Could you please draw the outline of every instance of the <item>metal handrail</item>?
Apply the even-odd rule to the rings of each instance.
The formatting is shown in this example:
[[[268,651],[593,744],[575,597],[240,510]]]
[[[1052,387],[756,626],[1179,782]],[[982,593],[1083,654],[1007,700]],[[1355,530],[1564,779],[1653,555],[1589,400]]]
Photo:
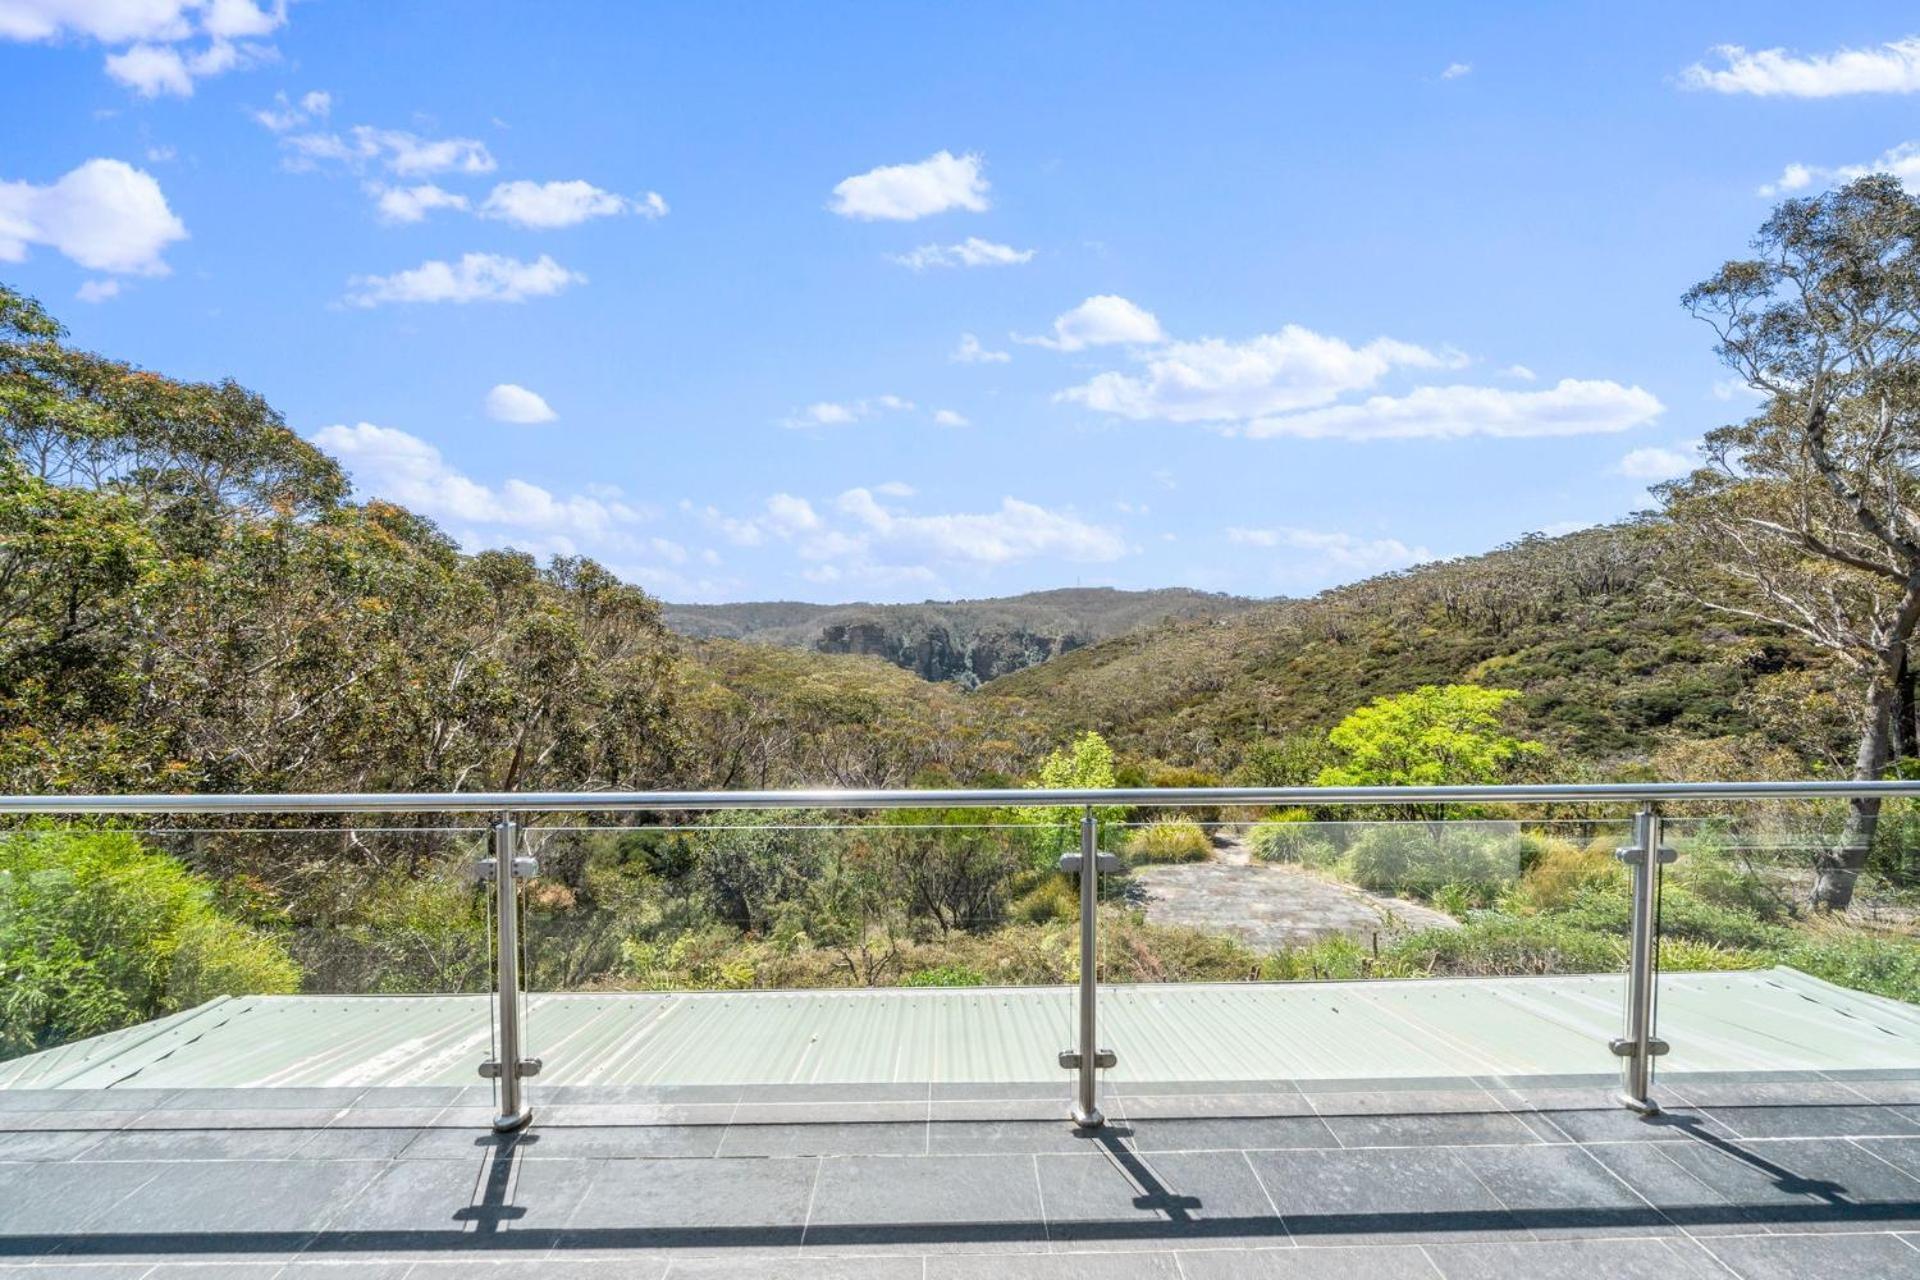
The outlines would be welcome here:
[[[1640,1112],[1659,1110],[1650,1093],[1653,1059],[1667,1050],[1655,1027],[1659,892],[1662,863],[1672,857],[1661,845],[1657,804],[1665,802],[1920,798],[1920,780],[1551,784],[1450,786],[867,790],[260,794],[0,795],[0,814],[35,815],[314,813],[485,813],[491,817],[489,876],[495,884],[496,1056],[481,1071],[499,1082],[498,1130],[522,1127],[531,1117],[520,1079],[539,1073],[541,1060],[523,1056],[517,928],[517,881],[536,872],[533,859],[521,855],[520,815],[531,813],[612,813],[783,809],[856,810],[1068,807],[1080,814],[1080,853],[1062,861],[1080,876],[1080,971],[1077,1046],[1061,1054],[1061,1065],[1078,1073],[1072,1117],[1080,1126],[1097,1127],[1104,1119],[1096,1104],[1097,1070],[1116,1062],[1114,1050],[1099,1048],[1097,1036],[1097,877],[1107,856],[1096,850],[1098,807],[1284,806],[1575,803],[1632,805],[1637,809],[1634,842],[1618,852],[1633,871],[1627,1034],[1610,1045],[1626,1069],[1622,1102]]]
[[[1843,781],[1548,784],[1447,786],[1034,789],[842,789],[761,791],[526,792],[48,795],[0,795],[0,814],[368,813],[373,812],[455,813],[795,809],[860,810],[937,808],[1052,807],[1337,806],[1452,803],[1616,803],[1625,805],[1716,800],[1920,798],[1920,780]]]

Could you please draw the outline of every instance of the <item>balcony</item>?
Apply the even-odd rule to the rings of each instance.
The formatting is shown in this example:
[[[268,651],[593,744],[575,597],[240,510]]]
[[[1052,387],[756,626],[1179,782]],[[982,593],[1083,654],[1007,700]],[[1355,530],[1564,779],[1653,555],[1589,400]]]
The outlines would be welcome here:
[[[0,1062],[0,1274],[165,1275],[1086,1277],[1873,1276],[1920,1275],[1920,1007],[1834,984],[1791,967],[1659,972],[1662,826],[1617,824],[1637,906],[1619,972],[1290,982],[1107,983],[1101,857],[1079,858],[1083,958],[1078,985],[714,991],[560,990],[542,967],[529,817],[491,827],[490,935],[468,940],[498,957],[478,991],[223,996],[162,1018]],[[464,812],[573,813],[622,798],[474,797]],[[628,809],[698,810],[695,797],[626,798]],[[1593,803],[1678,806],[1683,797],[1628,791]],[[445,812],[455,802],[385,798]],[[882,796],[823,798],[864,809]]]

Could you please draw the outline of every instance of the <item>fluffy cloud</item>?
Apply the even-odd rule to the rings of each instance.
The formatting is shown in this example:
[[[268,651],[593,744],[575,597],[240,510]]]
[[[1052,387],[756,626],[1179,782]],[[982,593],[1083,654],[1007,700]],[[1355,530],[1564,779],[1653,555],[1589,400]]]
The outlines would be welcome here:
[[[1907,190],[1920,193],[1920,142],[1908,141],[1889,149],[1871,162],[1833,167],[1822,167],[1796,163],[1787,165],[1778,179],[1759,188],[1757,193],[1768,198],[1805,190],[1818,184],[1822,186],[1842,184],[1873,173],[1888,173],[1898,179]]]
[[[497,421],[516,424],[536,424],[554,421],[557,415],[541,395],[515,384],[498,384],[489,391],[485,401],[485,409],[489,417]]]
[[[1660,482],[1688,475],[1699,466],[1700,460],[1696,444],[1689,442],[1677,447],[1645,447],[1633,449],[1624,455],[1616,465],[1616,472],[1625,477],[1652,482]]]
[[[1474,67],[1469,63],[1456,61],[1449,64],[1440,74],[1441,80],[1452,80],[1466,77],[1472,73]]]
[[[469,203],[466,197],[446,190],[434,184],[428,183],[405,187],[381,187],[376,184],[370,188],[376,199],[376,207],[381,220],[391,223],[412,224],[424,220],[429,213],[438,209],[467,210]]]
[[[602,549],[633,550],[642,545],[624,529],[644,519],[646,514],[622,501],[583,494],[561,495],[516,478],[491,486],[474,480],[447,463],[435,446],[404,431],[363,422],[353,426],[331,425],[314,434],[314,442],[340,459],[354,477],[358,489],[366,495],[391,500],[442,523],[465,545],[496,545],[504,539],[527,546],[514,535],[531,535],[534,547],[553,553],[572,554],[583,541]]]
[[[944,246],[936,244],[924,245],[907,253],[893,256],[893,261],[918,271],[933,267],[971,267],[1025,264],[1036,256],[1036,250],[1018,250],[1008,245],[991,242],[978,237],[969,237],[962,242]]]
[[[962,427],[970,425],[970,420],[959,412],[947,409],[936,410],[933,416],[933,420],[937,425],[951,427]]]
[[[314,132],[282,134],[281,145],[287,152],[286,166],[296,170],[313,169],[325,163],[337,164],[356,172],[377,166],[406,179],[445,173],[476,175],[494,171],[498,164],[483,142],[465,137],[428,139],[407,131],[357,125],[344,132]],[[270,129],[275,125],[255,114]]]
[[[968,364],[977,363],[1008,363],[1011,359],[1010,352],[986,349],[974,334],[969,332],[962,334],[958,345],[950,357],[951,362]]]
[[[456,263],[430,260],[412,269],[385,276],[355,276],[349,282],[348,301],[356,306],[371,307],[389,303],[431,303],[520,302],[530,297],[555,295],[573,284],[584,283],[587,277],[563,267],[546,254],[530,262],[494,254],[468,253]]]
[[[1364,538],[1348,533],[1283,527],[1279,528],[1233,528],[1226,531],[1230,543],[1264,549],[1284,549],[1309,553],[1306,557],[1282,570],[1281,577],[1308,581],[1349,580],[1404,568],[1435,558],[1425,546],[1411,546],[1393,538]]]
[[[1144,345],[1162,342],[1164,335],[1155,316],[1127,299],[1114,295],[1096,295],[1054,319],[1052,336],[1016,337],[1018,341],[1073,353],[1094,346],[1121,344]]]
[[[601,189],[583,180],[536,182],[521,180],[498,184],[479,208],[480,216],[507,221],[522,228],[543,229],[570,227],[594,218],[634,213],[654,219],[667,213],[666,201],[653,191],[635,200]]]
[[[69,39],[93,40],[108,46],[130,46],[108,56],[105,65],[110,76],[144,96],[191,96],[195,80],[274,57],[273,47],[250,42],[269,35],[286,23],[286,0],[262,7],[253,0],[0,0],[0,39],[30,42]],[[181,47],[200,38],[207,42],[199,47]]]
[[[276,92],[273,105],[267,108],[256,110],[251,113],[256,122],[275,133],[286,132],[315,120],[325,118],[331,113],[332,101],[330,93],[317,90],[306,93],[296,102],[284,91]]]
[[[1688,88],[1731,94],[1815,98],[1864,93],[1909,93],[1920,91],[1920,37],[1909,37],[1866,49],[1843,49],[1833,53],[1798,56],[1779,48],[1751,51],[1737,45],[1718,46],[1714,51],[1723,65],[1714,68],[1698,62],[1681,72],[1681,83]]]
[[[187,237],[185,226],[171,211],[158,183],[148,174],[116,159],[91,159],[45,187],[26,182],[0,182],[0,261],[24,261],[29,244],[47,245],[85,268],[120,274],[163,275],[169,270],[161,255],[169,244]]]
[[[1402,396],[1375,396],[1362,402],[1252,420],[1238,430],[1251,437],[1283,436],[1316,439],[1450,439],[1479,435],[1501,438],[1563,436],[1620,432],[1652,422],[1664,409],[1657,397],[1638,386],[1626,387],[1612,381],[1563,379],[1553,388],[1531,391],[1459,385],[1422,387]]]
[[[977,573],[1011,563],[1043,557],[1081,562],[1105,562],[1121,558],[1128,548],[1118,531],[1083,520],[1070,511],[1056,510],[1008,496],[995,508],[981,512],[920,514],[899,503],[915,494],[911,486],[892,482],[844,491],[824,510],[802,497],[781,492],[768,499],[760,513],[736,518],[709,506],[699,514],[735,546],[785,545],[809,567],[803,573],[810,581],[825,583],[855,580],[871,584],[933,584],[944,570],[959,569]]]
[[[910,411],[916,407],[913,402],[895,395],[889,394],[846,402],[816,402],[780,421],[781,425],[791,428],[802,428],[846,425],[885,414]]]
[[[91,304],[95,304],[106,301],[118,296],[122,290],[122,282],[116,279],[89,280],[82,283],[76,291],[77,300]]]
[[[1124,417],[1185,422],[1229,422],[1329,404],[1343,394],[1372,386],[1394,368],[1435,368],[1458,363],[1457,358],[1440,356],[1418,346],[1381,337],[1360,347],[1291,324],[1280,331],[1237,343],[1216,339],[1171,343],[1145,357],[1145,372],[1137,376],[1109,371],[1059,394],[1060,399]]]
[[[842,216],[862,220],[910,221],[956,208],[977,212],[987,210],[990,185],[983,176],[981,157],[971,154],[957,157],[944,149],[918,163],[885,166],[845,179],[835,186],[829,209]]]

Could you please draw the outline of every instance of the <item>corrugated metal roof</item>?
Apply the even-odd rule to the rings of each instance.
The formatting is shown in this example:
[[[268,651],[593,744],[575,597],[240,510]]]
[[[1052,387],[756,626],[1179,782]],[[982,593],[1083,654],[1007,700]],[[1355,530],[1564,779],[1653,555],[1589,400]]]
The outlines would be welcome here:
[[[1606,1044],[1622,1027],[1623,976],[1594,976],[1263,984],[1103,986],[1101,1043],[1118,1051],[1115,1080],[1178,1081],[1592,1074],[1616,1068]],[[541,1084],[734,1084],[1027,1081],[1060,1078],[1055,1055],[1073,1042],[1073,989],[1047,987],[756,992],[545,994],[529,1000],[528,1049],[546,1061]],[[159,1021],[0,1064],[0,1087],[363,1086],[470,1083],[492,1040],[487,997],[455,996],[284,996],[223,999]],[[1842,989],[1790,969],[1672,975],[1661,979],[1660,1030],[1673,1047],[1663,1071],[1920,1069],[1920,1007]]]

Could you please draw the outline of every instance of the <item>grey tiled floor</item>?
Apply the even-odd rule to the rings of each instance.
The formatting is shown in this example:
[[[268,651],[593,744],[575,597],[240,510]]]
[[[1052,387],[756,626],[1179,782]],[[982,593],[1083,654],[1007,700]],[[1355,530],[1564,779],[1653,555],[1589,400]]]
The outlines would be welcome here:
[[[450,1090],[0,1093],[0,1279],[333,1277],[340,1280],[698,1277],[768,1280],[1552,1280],[1556,1277],[1920,1280],[1920,1079],[1678,1080],[1664,1090],[1670,1113],[1649,1121],[1615,1108],[1596,1084],[1488,1081],[1382,1090],[1360,1084],[1129,1085],[1104,1099],[1112,1123],[1093,1135],[1063,1122],[1061,1085],[766,1091],[553,1088],[536,1097],[536,1124],[522,1136],[493,1137],[485,1093]]]

